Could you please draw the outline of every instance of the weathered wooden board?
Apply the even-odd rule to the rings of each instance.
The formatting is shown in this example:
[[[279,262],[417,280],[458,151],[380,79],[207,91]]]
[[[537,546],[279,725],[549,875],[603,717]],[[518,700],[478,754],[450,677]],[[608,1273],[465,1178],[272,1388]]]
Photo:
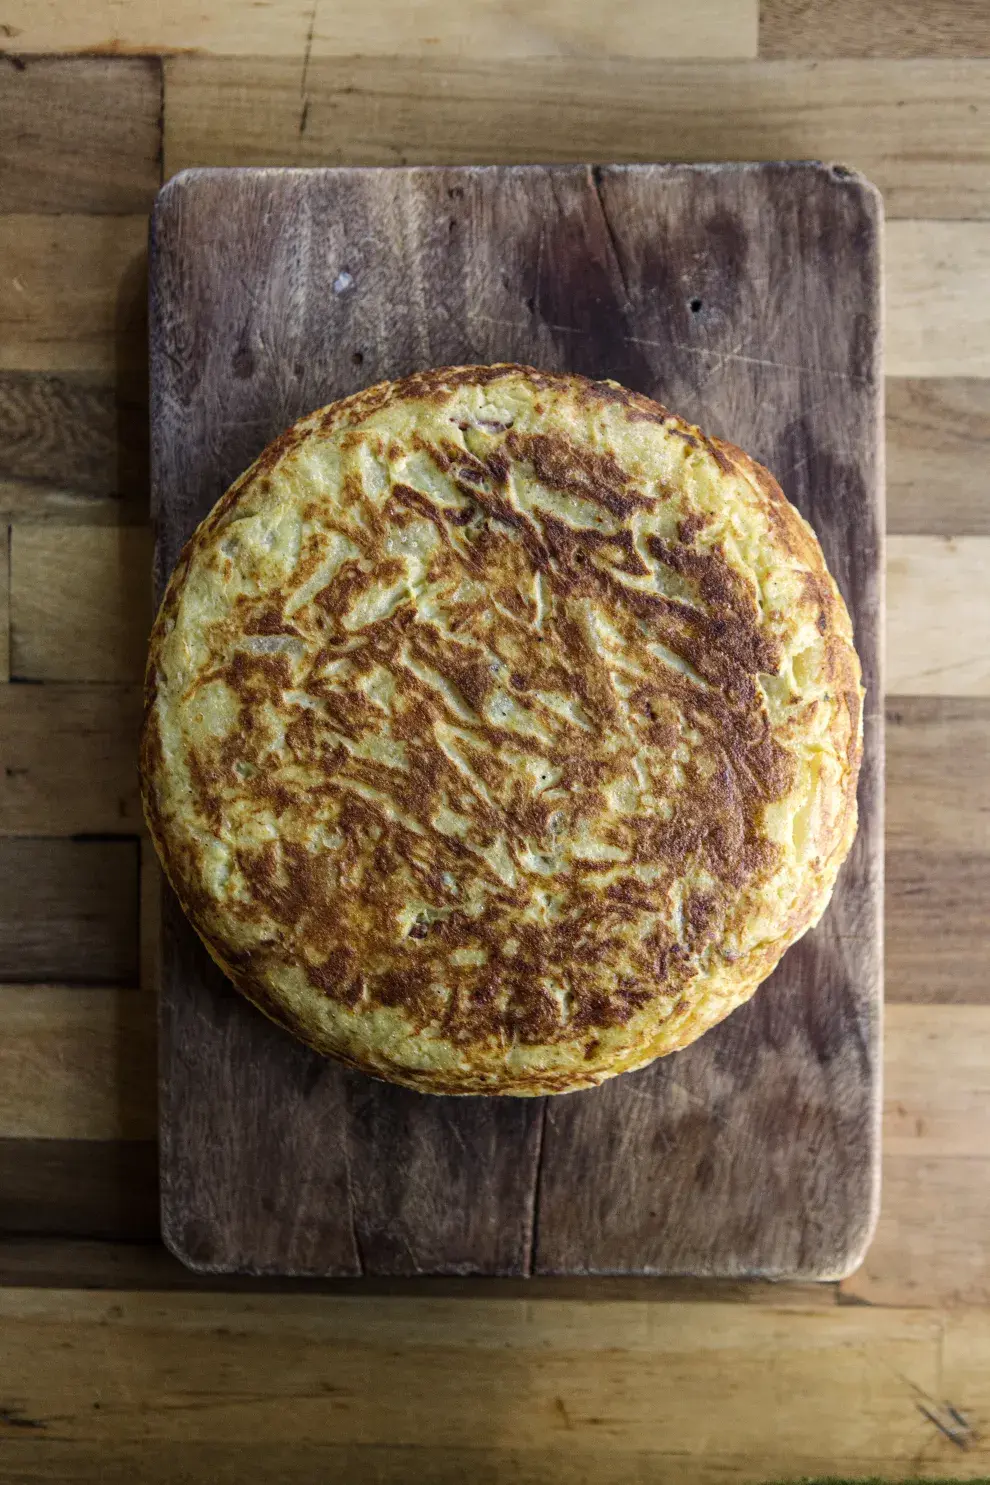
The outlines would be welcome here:
[[[4,62],[0,94],[0,201],[4,212],[125,214],[148,210],[160,183],[160,143],[162,119],[162,61],[152,56],[72,58],[48,56]],[[7,21],[0,35],[6,44],[16,35]],[[65,51],[64,44],[56,41],[51,51]]]
[[[135,838],[80,835],[74,839],[18,837],[0,833],[0,983],[52,983],[70,985],[134,985],[138,971],[138,941],[139,841]]]
[[[857,0],[760,0],[760,57],[861,58],[935,58],[990,56],[990,14],[984,0],[872,0],[868,6]]]
[[[632,1272],[837,1277],[858,1261],[870,1232],[877,1196],[882,807],[879,207],[876,192],[845,170],[814,165],[191,171],[168,185],[154,215],[152,277],[152,450],[159,590],[191,529],[268,440],[302,413],[376,380],[433,364],[513,360],[614,378],[654,396],[764,460],[815,526],[853,614],[868,691],[860,833],[823,924],[793,949],[754,1001],[688,1051],[594,1091],[549,1101],[437,1100],[376,1083],[323,1061],[268,1024],[222,981],[171,899],[165,902],[161,1042],[162,1195],[165,1239],[184,1260],[204,1269],[311,1274]]]

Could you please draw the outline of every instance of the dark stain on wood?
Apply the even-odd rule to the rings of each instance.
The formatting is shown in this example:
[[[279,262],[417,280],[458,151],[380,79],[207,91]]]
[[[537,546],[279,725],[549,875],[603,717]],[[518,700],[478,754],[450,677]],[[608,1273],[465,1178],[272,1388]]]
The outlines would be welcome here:
[[[427,1098],[321,1061],[262,1018],[224,982],[172,901],[166,902],[161,1026],[162,1195],[164,1232],[173,1251],[199,1270],[317,1275],[632,1273],[833,1278],[857,1262],[870,1233],[877,1198],[882,792],[879,433],[880,399],[878,197],[858,177],[817,165],[758,165],[193,172],[174,179],[160,198],[152,233],[152,452],[159,591],[192,528],[264,445],[301,414],[371,383],[433,365],[509,360],[615,378],[656,398],[765,462],[816,529],[852,612],[868,688],[860,833],[823,923],[794,947],[756,999],[687,1051],[590,1092],[542,1101]]]

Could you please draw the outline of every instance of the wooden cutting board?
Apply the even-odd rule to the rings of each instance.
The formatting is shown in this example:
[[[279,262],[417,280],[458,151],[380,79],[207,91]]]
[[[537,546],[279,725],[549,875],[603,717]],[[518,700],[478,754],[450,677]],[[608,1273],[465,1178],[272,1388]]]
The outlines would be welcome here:
[[[158,594],[191,530],[268,441],[300,415],[373,382],[427,366],[509,360],[615,379],[654,397],[764,461],[815,527],[852,613],[868,689],[860,832],[823,923],[793,948],[755,999],[691,1048],[596,1090],[547,1100],[433,1098],[388,1086],[319,1058],[269,1023],[226,985],[169,895],[164,905],[160,1074],[162,1216],[166,1243],[195,1269],[305,1275],[608,1273],[838,1277],[856,1265],[870,1234],[877,1204],[882,860],[880,200],[870,186],[839,166],[779,165],[192,171],[175,178],[158,198],[152,242],[152,403]]]

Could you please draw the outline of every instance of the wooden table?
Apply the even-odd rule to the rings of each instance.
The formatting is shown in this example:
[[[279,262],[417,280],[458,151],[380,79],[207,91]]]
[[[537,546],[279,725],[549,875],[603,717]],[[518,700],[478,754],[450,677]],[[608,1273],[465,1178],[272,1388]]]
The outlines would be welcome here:
[[[4,0],[0,20],[0,370],[0,958],[0,1479],[579,1482],[744,1482],[832,1471],[976,1479],[990,1473],[990,917],[990,19],[988,0],[724,0],[626,0],[626,4],[350,0],[212,0],[163,6],[148,0]],[[864,1267],[841,1286],[804,1287],[635,1281],[281,1285],[195,1280],[157,1242],[154,1082],[154,866],[142,836],[133,769],[139,680],[149,614],[144,290],[146,217],[158,184],[186,164],[769,158],[809,156],[855,164],[883,188],[887,210],[888,606],[887,1028],[883,1215]]]

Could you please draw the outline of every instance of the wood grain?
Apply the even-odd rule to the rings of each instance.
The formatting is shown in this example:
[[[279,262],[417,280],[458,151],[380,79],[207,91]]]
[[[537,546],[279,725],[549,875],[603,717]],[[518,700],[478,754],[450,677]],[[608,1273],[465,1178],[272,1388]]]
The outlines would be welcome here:
[[[537,7],[523,8],[509,0],[478,0],[467,6],[448,0],[423,0],[413,8],[398,0],[381,0],[371,7],[352,0],[330,5],[309,0],[262,0],[246,8],[221,0],[175,0],[165,8],[153,0],[133,0],[124,8],[110,0],[91,0],[83,7],[64,0],[7,0],[4,13],[9,44],[19,52],[88,51],[210,52],[219,54],[289,58],[297,66],[297,83],[309,58],[327,55],[435,56],[449,54],[481,55],[506,60],[528,55],[601,55],[753,57],[757,50],[757,0],[634,0],[611,12],[565,0],[545,0]]]
[[[634,0],[612,10],[573,4],[573,0],[545,0],[537,7],[523,8],[509,0],[477,0],[468,7],[447,0],[423,0],[412,9],[402,0],[382,0],[375,6],[363,6],[351,0],[349,4],[316,5],[310,56],[434,57],[441,55],[511,59],[535,56],[624,56],[692,59],[698,56],[752,58],[757,50],[758,2],[753,0]]]
[[[107,378],[84,373],[56,376],[27,372],[0,372],[0,518],[31,522],[50,520],[65,523],[105,523],[144,522],[148,516],[147,396],[142,377],[126,376],[116,386]]]
[[[0,370],[97,370],[122,374],[142,370],[146,355],[146,217],[67,216],[0,214]]]
[[[84,58],[32,58],[16,68],[0,61],[0,201],[4,212],[83,212],[121,215],[149,210],[160,181],[161,65],[157,58]]]
[[[0,692],[0,774],[4,778],[0,799],[0,833],[21,835],[134,834],[141,828],[136,762],[141,699],[138,686],[53,684],[49,685],[13,685]]]
[[[990,1163],[990,1005],[968,1006],[890,1005],[885,1029],[884,1156],[930,1159],[945,1157],[971,1157]],[[990,1212],[990,1185],[984,1191]]]
[[[102,1140],[155,1138],[156,1049],[154,999],[135,990],[87,989],[46,986],[0,986],[0,1018],[5,1032],[0,1043],[0,1138]]]
[[[157,1145],[153,1142],[131,1141],[98,1142],[54,1139],[33,1140],[0,1138],[0,1233],[28,1236],[37,1234],[129,1242],[149,1242],[159,1233]]]
[[[878,696],[877,346],[868,326],[876,310],[875,197],[846,175],[799,167],[714,171],[658,169],[518,171],[192,175],[172,184],[157,215],[153,395],[160,575],[168,572],[193,525],[267,440],[302,411],[368,382],[424,364],[510,359],[613,376],[682,408],[713,432],[740,439],[784,476],[787,491],[812,518],[855,615],[871,696]],[[163,1172],[166,1231],[175,1250],[205,1267],[324,1272],[661,1272],[835,1274],[851,1262],[868,1229],[872,1196],[877,907],[879,892],[879,716],[870,710],[860,833],[825,925],[793,951],[758,1001],[676,1060],[549,1108],[514,1101],[432,1100],[340,1073],[260,1022],[211,968],[174,907],[167,913],[164,994]],[[744,225],[768,214],[780,225],[768,259]],[[285,1181],[305,1194],[291,1229],[280,1219]],[[269,1127],[246,1126],[242,1110],[264,1105]],[[343,266],[355,282],[346,298],[331,289]],[[237,350],[250,347],[247,375],[231,373]],[[534,1182],[539,1161],[540,1216],[533,1231]],[[758,341],[759,358],[737,353]]]
[[[990,494],[986,472],[990,462],[990,379],[936,379],[888,378],[886,385],[886,417],[887,531],[898,534],[929,534],[945,536],[990,535]]]
[[[886,368],[888,376],[916,377],[990,377],[990,224],[979,222],[900,221],[889,224],[885,246],[887,331]]]
[[[887,788],[886,833],[887,849],[929,856],[927,868],[934,876],[939,853],[964,852],[986,855],[990,866],[990,703],[987,699],[931,697],[890,698],[886,707]]]
[[[313,6],[312,0],[262,0],[248,7],[231,4],[229,0],[174,0],[165,7],[150,0],[130,0],[126,7],[109,0],[90,0],[82,7],[69,0],[7,0],[4,12],[6,46],[23,59],[27,54],[60,52],[149,53],[201,50],[230,54],[271,54],[295,57],[302,64]]]
[[[153,1441],[159,1454],[180,1443],[200,1446],[199,1470],[235,1447],[298,1449],[306,1441],[353,1451],[374,1449],[378,1479],[436,1480],[446,1458],[445,1479],[607,1481],[788,1478],[855,1463],[857,1472],[905,1473],[923,1456],[926,1468],[958,1464],[917,1404],[943,1405],[939,1361],[946,1320],[937,1313],[850,1305],[808,1314],[756,1306],[405,1299],[62,1292],[10,1289],[0,1295],[0,1313],[18,1412],[66,1445],[115,1451]],[[987,1406],[986,1370],[966,1375],[967,1403],[973,1413]],[[990,1461],[987,1443],[976,1438],[964,1461],[970,1478]],[[974,1316],[978,1344],[988,1321]],[[356,1478],[375,1479],[367,1459]],[[38,1440],[38,1468],[49,1442]],[[392,1470],[392,1450],[407,1471]]]
[[[990,1262],[985,1237],[990,1216],[990,1003],[976,1006],[888,1004],[885,1020],[883,1199],[878,1227],[862,1267],[841,1285],[843,1296],[878,1304],[952,1306],[990,1303]]]
[[[0,683],[6,682],[9,678],[10,642],[9,603],[9,527],[0,523]]]
[[[189,1406],[186,1322],[152,1292],[142,1321],[108,1294],[106,1325],[64,1316],[63,1285],[155,1288],[220,1282],[184,1271],[152,1241],[158,1230],[155,1146],[141,1141],[0,1140],[0,1226],[24,1235],[0,1245],[0,1282],[50,1286],[36,1332],[19,1316],[16,1353],[7,1319],[0,1320],[0,1479],[89,1482],[258,1481],[512,1485],[750,1485],[756,1480],[827,1474],[990,1477],[986,1160],[971,1147],[985,1119],[974,1076],[986,1032],[972,1014],[989,1008],[982,698],[896,698],[887,709],[890,740],[887,948],[890,994],[939,1005],[890,1004],[887,1045],[890,1098],[883,1212],[865,1267],[842,1287],[849,1301],[979,1304],[970,1314],[933,1312],[918,1344],[918,1312],[865,1311],[877,1330],[846,1332],[841,1378],[813,1314],[769,1355],[761,1326],[756,1358],[685,1304],[685,1322],[710,1346],[702,1374],[662,1338],[644,1373],[653,1397],[625,1388],[629,1351],[621,1334],[613,1351],[549,1352],[556,1393],[526,1388],[543,1357],[504,1330],[498,1385],[465,1348],[434,1347],[433,1312],[423,1312],[414,1344],[374,1323],[341,1349],[318,1307],[308,1338],[273,1351],[289,1391],[279,1418],[266,1395],[273,1348],[263,1327],[243,1315],[257,1295],[212,1297],[211,1326],[194,1337],[193,1406]],[[986,69],[988,9],[983,0],[762,0],[762,53],[821,59],[880,52],[875,61],[683,68],[648,59],[617,63],[598,57],[499,63],[500,37],[465,58],[305,62],[308,23],[326,20],[327,0],[152,5],[151,0],[8,0],[0,13],[0,49],[57,51],[102,43],[290,53],[286,61],[170,59],[182,106],[166,122],[171,156],[186,163],[305,163],[596,158],[729,157],[740,137],[773,153],[845,158],[884,185],[889,216],[978,218],[990,216]],[[113,278],[125,267],[111,239],[69,225],[62,248],[0,253],[0,368],[103,367],[97,378],[29,376],[0,377],[0,681],[6,677],[6,521],[109,522],[140,520],[143,479],[118,480],[114,421],[130,459],[115,390],[127,400],[145,351],[140,329],[116,342]],[[915,368],[931,343],[951,372],[888,379],[888,529],[899,536],[990,536],[986,479],[990,376],[960,368],[986,340],[980,303],[946,315],[940,253],[925,251],[905,324]],[[106,61],[34,62],[0,60],[0,115],[5,119],[46,73],[60,111],[37,109],[15,143],[0,123],[0,211],[92,210],[140,188],[136,134],[123,139],[119,161],[101,152],[117,126],[93,113],[88,88]],[[527,1291],[530,1340],[547,1340],[537,1296],[550,1283],[592,1324],[599,1294],[654,1301],[617,1307],[640,1333],[655,1336],[655,1300],[677,1281],[498,1281]],[[37,792],[21,801],[50,827],[112,809],[113,790],[94,774],[91,800],[58,788],[41,738]],[[376,1389],[387,1394],[384,1416],[340,1442],[356,1390],[365,1422]],[[950,1402],[982,1438],[953,1444],[920,1408],[954,1427]],[[976,633],[964,583],[946,595],[964,640]],[[463,1302],[485,1280],[415,1281]],[[607,33],[618,18],[574,2],[574,17]],[[11,306],[14,277],[33,294],[28,323]],[[733,1288],[779,1300],[808,1290],[755,1284]],[[0,731],[13,698],[48,687],[11,687],[0,696]],[[106,1430],[97,1441],[77,1438],[86,1410]],[[87,110],[85,132],[63,108],[70,91]],[[970,268],[949,254],[947,276],[974,283]],[[143,292],[136,268],[127,295],[138,320]],[[692,1283],[684,1295],[725,1294],[725,1286]],[[473,23],[462,4],[448,15],[451,30]],[[107,89],[107,113],[123,120],[126,109]],[[44,1232],[93,1234],[92,1240],[39,1238]],[[411,1443],[403,1402],[424,1432]],[[16,430],[31,416],[38,450]],[[288,1282],[223,1279],[224,1288]],[[356,19],[374,32],[382,7]],[[112,59],[125,72],[158,64]],[[13,787],[0,771],[0,812]],[[84,779],[66,747],[68,779]],[[133,229],[135,263],[143,252],[143,231]],[[278,1330],[283,1299],[264,1322]],[[939,1017],[926,1055],[927,1016]],[[517,30],[540,23],[516,10]],[[363,1280],[364,1289],[414,1281]],[[122,1327],[133,1348],[117,1359]],[[16,231],[0,222],[0,245]]]
[[[990,623],[990,586],[985,582],[990,558],[990,539],[984,537],[937,538],[894,535],[887,542],[887,691],[889,695],[987,696],[990,692],[990,658],[985,641]]]
[[[69,984],[135,984],[137,975],[137,841],[27,839],[0,837],[0,982],[63,982]]]
[[[760,0],[759,52],[763,58],[797,58],[870,57],[881,58],[990,57],[990,13],[984,0],[871,0],[867,5],[858,0]]]
[[[886,856],[886,930],[885,985],[887,1000],[935,1003],[990,1003],[987,965],[990,960],[990,920],[986,911],[988,866],[986,852],[925,852],[890,849]],[[952,759],[945,759],[942,766],[951,770]]]
[[[187,166],[463,163],[757,160],[814,158],[839,161],[859,169],[883,191],[887,217],[986,218],[990,212],[990,61],[682,63],[648,60],[582,59],[520,60],[510,68],[480,51],[470,58],[310,59],[303,90],[297,65],[279,60],[174,57],[165,63],[165,177]]]
[[[151,535],[145,528],[37,525],[13,527],[11,541],[11,674],[19,679],[54,681],[138,681],[143,674],[151,615]]]

